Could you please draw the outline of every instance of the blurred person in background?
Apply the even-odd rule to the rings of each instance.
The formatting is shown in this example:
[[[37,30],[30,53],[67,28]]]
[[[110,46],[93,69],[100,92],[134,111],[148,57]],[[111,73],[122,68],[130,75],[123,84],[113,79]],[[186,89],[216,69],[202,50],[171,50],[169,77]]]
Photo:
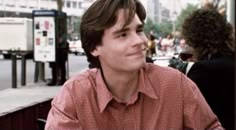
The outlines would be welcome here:
[[[190,78],[197,84],[204,96],[216,115],[217,115],[223,126],[227,130],[234,130],[235,102],[235,95],[234,76],[235,71],[234,67],[235,61],[234,62],[235,46],[235,39],[233,35],[233,28],[226,20],[217,10],[211,9],[199,9],[191,14],[185,21],[183,25],[182,32],[183,35],[186,40],[186,44],[194,49],[194,55],[197,61],[193,64],[187,75]]]
[[[57,41],[57,45],[58,43],[56,50],[57,51],[56,60],[55,62],[50,62],[49,64],[51,68],[52,78],[49,83],[47,83],[48,86],[63,85],[66,80],[66,62],[68,59],[69,44],[66,39],[66,35],[60,32]]]
[[[156,49],[155,36],[153,34],[149,34],[148,39],[148,46],[147,55],[148,57],[152,57],[156,55]]]
[[[174,40],[172,34],[166,34],[164,38],[162,39],[161,44],[161,48],[162,52],[167,53],[172,52],[174,48]]]
[[[183,73],[187,75],[189,71],[192,66],[196,61],[196,59],[194,55],[194,49],[191,47],[187,45],[183,45],[185,46],[182,46],[181,51],[178,56],[179,57],[172,57],[169,61],[169,65],[167,66],[177,69]]]

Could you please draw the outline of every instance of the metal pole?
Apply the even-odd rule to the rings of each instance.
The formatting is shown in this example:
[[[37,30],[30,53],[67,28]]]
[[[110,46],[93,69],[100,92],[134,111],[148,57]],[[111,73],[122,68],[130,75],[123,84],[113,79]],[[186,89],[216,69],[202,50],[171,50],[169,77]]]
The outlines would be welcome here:
[[[41,81],[45,81],[45,66],[43,62],[40,62],[39,65],[39,78]]]
[[[17,88],[17,63],[16,54],[14,53],[11,54],[12,66],[12,88]]]
[[[38,64],[40,63],[36,62],[35,63],[35,72],[34,79],[34,83],[38,82],[39,72],[39,65]]]
[[[69,58],[68,60],[69,56],[68,56],[66,64],[66,77],[68,80],[70,76],[69,75]]]
[[[67,56],[67,62],[66,67],[67,65],[66,70],[66,79],[69,79],[69,75],[70,77],[69,72],[69,43],[66,42],[67,48],[66,46],[66,50],[67,54],[66,52]]]
[[[22,62],[21,67],[21,85],[24,86],[26,85],[26,61],[25,54],[23,54],[22,57],[21,62],[22,60],[21,64]]]

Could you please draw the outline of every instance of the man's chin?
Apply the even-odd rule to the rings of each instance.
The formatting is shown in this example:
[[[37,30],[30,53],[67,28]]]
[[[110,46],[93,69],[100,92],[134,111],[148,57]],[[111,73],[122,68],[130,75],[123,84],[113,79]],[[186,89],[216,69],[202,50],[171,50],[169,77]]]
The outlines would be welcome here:
[[[140,69],[144,67],[146,63],[145,59],[143,62],[137,63],[134,65],[133,64],[133,68],[135,68],[135,70],[136,70]]]

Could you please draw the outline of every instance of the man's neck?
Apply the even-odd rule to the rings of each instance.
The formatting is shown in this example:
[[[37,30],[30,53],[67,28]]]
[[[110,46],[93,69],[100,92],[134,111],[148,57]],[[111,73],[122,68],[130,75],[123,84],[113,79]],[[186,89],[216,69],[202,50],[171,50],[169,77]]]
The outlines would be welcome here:
[[[136,91],[138,86],[138,82],[139,72],[123,72],[107,71],[103,71],[102,74],[103,74],[103,78],[109,90],[112,94],[123,102],[127,102],[135,92]]]

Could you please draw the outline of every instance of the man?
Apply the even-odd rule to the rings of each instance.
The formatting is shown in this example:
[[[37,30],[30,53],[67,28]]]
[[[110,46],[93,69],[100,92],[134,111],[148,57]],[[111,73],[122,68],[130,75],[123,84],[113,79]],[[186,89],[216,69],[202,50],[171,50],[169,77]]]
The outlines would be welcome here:
[[[110,130],[117,129],[140,130],[153,130],[157,129],[164,130],[171,129],[175,130],[190,129],[223,129],[215,114],[211,110],[198,89],[195,84],[180,72],[170,68],[166,68],[146,63],[145,58],[147,46],[147,39],[143,31],[144,24],[143,22],[146,16],[145,11],[141,3],[137,0],[97,0],[85,13],[82,18],[81,29],[81,35],[82,45],[86,53],[89,62],[97,68],[90,69],[66,82],[62,89],[52,102],[52,106],[47,119],[46,130],[78,130],[83,129],[87,130],[94,129],[99,129]]]

